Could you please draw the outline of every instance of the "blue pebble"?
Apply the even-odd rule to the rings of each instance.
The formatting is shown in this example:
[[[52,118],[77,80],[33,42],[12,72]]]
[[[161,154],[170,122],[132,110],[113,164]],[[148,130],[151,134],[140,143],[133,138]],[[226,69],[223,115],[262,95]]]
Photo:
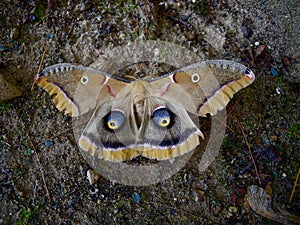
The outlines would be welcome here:
[[[269,145],[270,144],[270,140],[266,137],[263,137],[263,140],[265,144]]]
[[[34,151],[33,149],[29,149],[25,151],[25,154],[27,155],[31,155],[35,152]]]
[[[45,140],[45,145],[47,148],[53,145],[53,142],[48,140],[46,142]]]
[[[249,32],[247,28],[247,27],[242,26],[241,29],[242,32],[244,37],[247,38],[249,37]]]
[[[271,70],[271,72],[273,76],[278,76],[278,73],[272,65]]]
[[[138,193],[134,192],[132,195],[132,197],[135,203],[139,203],[141,198],[141,197]]]
[[[36,16],[34,14],[30,14],[28,17],[28,18],[30,22],[34,22],[36,20]]]
[[[46,40],[47,39],[51,39],[53,37],[53,33],[49,33],[45,35]]]

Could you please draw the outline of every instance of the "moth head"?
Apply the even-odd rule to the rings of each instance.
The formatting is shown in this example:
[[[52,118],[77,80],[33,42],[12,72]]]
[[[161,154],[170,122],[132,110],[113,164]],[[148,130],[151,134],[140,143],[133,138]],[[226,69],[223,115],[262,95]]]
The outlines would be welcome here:
[[[106,126],[106,128],[110,131],[115,131],[121,128],[124,124],[126,120],[126,117],[124,112],[120,110],[113,110],[105,117],[104,118],[104,122]]]

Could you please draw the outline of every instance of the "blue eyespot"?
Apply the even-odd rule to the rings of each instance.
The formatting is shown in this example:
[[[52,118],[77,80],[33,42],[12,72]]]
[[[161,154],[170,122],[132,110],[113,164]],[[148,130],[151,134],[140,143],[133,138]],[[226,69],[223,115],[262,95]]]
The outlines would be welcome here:
[[[170,112],[165,108],[160,108],[156,110],[153,113],[153,119],[156,124],[161,127],[168,127],[171,123],[171,119]]]
[[[112,130],[116,130],[120,128],[124,123],[125,122],[125,118],[126,118],[124,113],[120,111],[116,110],[114,111],[113,111],[108,115],[106,124],[108,129]]]

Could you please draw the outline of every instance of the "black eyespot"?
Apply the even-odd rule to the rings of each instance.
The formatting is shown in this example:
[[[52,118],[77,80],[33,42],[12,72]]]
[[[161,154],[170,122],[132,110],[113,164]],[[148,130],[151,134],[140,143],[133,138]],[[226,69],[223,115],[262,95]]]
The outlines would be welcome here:
[[[106,125],[107,129],[112,131],[121,128],[125,121],[126,117],[124,113],[118,110],[114,110],[116,111],[113,111],[104,118]]]
[[[172,113],[168,110],[165,108],[159,108],[153,112],[153,119],[156,124],[161,127],[167,127],[167,128],[171,126],[172,124]]]

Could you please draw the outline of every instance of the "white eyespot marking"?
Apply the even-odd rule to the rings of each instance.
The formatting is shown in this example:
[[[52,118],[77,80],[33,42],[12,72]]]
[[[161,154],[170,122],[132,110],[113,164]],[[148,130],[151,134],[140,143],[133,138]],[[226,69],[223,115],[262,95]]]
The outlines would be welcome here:
[[[88,76],[82,76],[80,81],[81,81],[82,84],[86,85],[87,84],[89,80]]]
[[[190,78],[191,78],[191,82],[193,83],[197,83],[200,79],[200,76],[198,74],[194,73],[195,74],[192,74]]]

